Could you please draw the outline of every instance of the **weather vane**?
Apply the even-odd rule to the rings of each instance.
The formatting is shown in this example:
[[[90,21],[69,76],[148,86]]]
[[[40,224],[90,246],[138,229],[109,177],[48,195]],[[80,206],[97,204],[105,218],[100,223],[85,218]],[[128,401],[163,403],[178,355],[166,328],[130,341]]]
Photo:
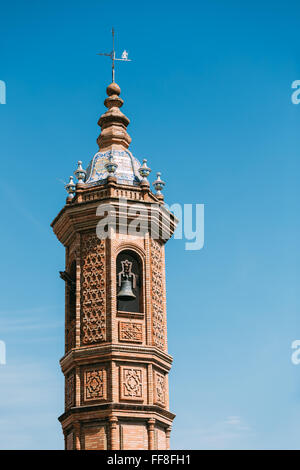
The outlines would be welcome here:
[[[112,62],[112,82],[115,82],[115,61],[130,61],[132,60],[128,59],[128,53],[125,49],[123,52],[121,56],[121,58],[116,58],[115,53],[114,42],[114,38],[115,32],[114,34],[114,30],[112,27],[112,43],[113,47],[111,52],[109,53],[98,53],[97,55],[107,56],[111,58]]]

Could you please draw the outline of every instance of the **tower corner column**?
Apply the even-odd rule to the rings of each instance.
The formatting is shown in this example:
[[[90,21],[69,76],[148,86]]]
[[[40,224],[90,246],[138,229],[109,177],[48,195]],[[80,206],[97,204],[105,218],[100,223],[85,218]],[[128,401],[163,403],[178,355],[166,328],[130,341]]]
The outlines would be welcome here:
[[[79,422],[75,422],[73,426],[74,430],[75,438],[75,450],[81,450],[80,433],[80,422],[78,421]]]
[[[149,450],[154,450],[154,431],[155,419],[151,418],[148,421],[148,438]]]
[[[166,450],[169,450],[170,448],[170,436],[172,427],[170,425],[166,430]]]
[[[118,450],[117,439],[117,427],[118,419],[116,416],[112,416],[110,417],[109,418],[110,437],[110,450]]]

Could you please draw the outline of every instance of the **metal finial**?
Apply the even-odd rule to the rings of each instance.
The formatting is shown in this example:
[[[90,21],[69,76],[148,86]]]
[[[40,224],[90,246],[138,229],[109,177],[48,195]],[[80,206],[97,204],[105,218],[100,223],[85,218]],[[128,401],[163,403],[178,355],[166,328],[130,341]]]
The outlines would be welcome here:
[[[153,183],[153,185],[156,191],[156,195],[162,195],[161,191],[165,185],[166,184],[165,182],[161,180],[161,173],[159,172],[157,172],[157,178]]]
[[[151,170],[147,165],[147,159],[143,159],[143,163],[142,166],[138,170],[142,178],[142,182],[144,183],[148,183],[147,177],[148,177],[151,171]]]
[[[86,172],[82,167],[82,161],[78,161],[78,167],[76,171],[74,171],[74,174],[77,179],[78,179],[78,183],[84,183],[85,178],[86,176]]]
[[[65,188],[69,195],[69,197],[73,198],[76,191],[76,186],[73,180],[73,176],[70,176],[69,183],[68,182],[65,186]]]
[[[128,53],[125,49],[123,52],[121,56],[121,58],[116,58],[115,54],[114,37],[115,35],[114,28],[112,28],[112,51],[109,53],[98,53],[97,55],[107,56],[111,58],[112,62],[112,82],[115,82],[115,61],[130,61],[132,60],[128,59]]]

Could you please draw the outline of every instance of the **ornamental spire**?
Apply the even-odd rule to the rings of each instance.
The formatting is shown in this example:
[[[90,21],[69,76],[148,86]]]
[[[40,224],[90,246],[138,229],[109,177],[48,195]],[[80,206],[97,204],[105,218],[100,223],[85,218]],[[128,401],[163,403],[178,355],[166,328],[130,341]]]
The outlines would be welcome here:
[[[100,150],[113,149],[126,149],[130,146],[131,138],[126,131],[127,127],[130,122],[129,120],[120,110],[124,102],[120,96],[121,88],[113,81],[106,89],[108,97],[105,99],[104,104],[108,109],[99,119],[98,124],[101,128],[101,132],[97,140]]]

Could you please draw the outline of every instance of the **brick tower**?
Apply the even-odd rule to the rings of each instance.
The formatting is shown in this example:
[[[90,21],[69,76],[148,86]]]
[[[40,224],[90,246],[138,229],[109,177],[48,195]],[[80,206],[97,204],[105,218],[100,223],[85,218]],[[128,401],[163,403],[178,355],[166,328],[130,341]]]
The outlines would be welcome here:
[[[176,219],[164,206],[161,190],[164,184],[159,175],[153,185],[156,191],[152,193],[147,177],[151,171],[147,166],[146,159],[141,165],[128,149],[131,139],[127,132],[129,121],[120,109],[123,104],[119,86],[113,82],[107,88],[107,97],[104,102],[108,110],[98,119],[101,132],[97,140],[99,148],[85,172],[80,161],[74,173],[78,180],[76,186],[71,176],[70,182],[66,187],[68,194],[66,204],[52,223],[54,233],[66,249],[65,270],[59,274],[65,282],[65,354],[60,362],[65,379],[65,410],[59,419],[62,425],[66,449],[125,449],[168,449],[172,421],[175,415],[169,411],[168,373],[173,359],[167,352],[166,304],[164,245],[175,229]]]

